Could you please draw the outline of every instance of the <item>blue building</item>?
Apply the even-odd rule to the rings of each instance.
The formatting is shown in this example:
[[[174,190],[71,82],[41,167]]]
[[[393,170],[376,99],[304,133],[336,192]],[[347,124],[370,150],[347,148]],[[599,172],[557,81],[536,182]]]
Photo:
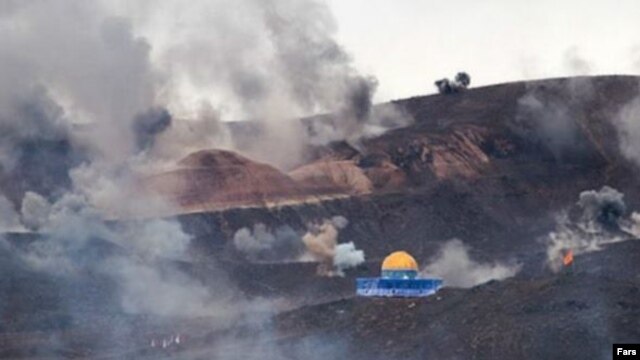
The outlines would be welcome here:
[[[360,278],[356,279],[356,291],[359,296],[407,297],[420,297],[432,295],[442,286],[442,280],[437,278],[424,278],[418,277],[418,265],[414,258],[406,252],[402,251],[396,251],[385,258],[382,264],[381,273],[381,277],[377,278]]]

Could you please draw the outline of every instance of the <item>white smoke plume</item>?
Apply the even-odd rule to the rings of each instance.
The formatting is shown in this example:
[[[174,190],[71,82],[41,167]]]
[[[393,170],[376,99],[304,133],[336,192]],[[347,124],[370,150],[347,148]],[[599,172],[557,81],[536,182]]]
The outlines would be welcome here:
[[[235,313],[230,300],[214,295],[209,287],[178,270],[171,268],[164,268],[152,263],[134,261],[127,257],[114,257],[106,260],[102,265],[102,270],[109,275],[117,279],[121,288],[121,301],[124,312],[135,314],[149,314],[163,316],[195,318],[196,317],[210,317],[223,318]],[[238,301],[238,308],[243,305]]]
[[[8,168],[17,161],[23,162],[25,141],[65,141],[67,148],[54,152],[41,150],[30,168],[38,169],[48,164],[54,171],[39,170],[48,177],[56,175],[56,182],[44,181],[69,187],[68,170],[89,159],[92,167],[97,160],[114,172],[133,165],[163,164],[199,147],[235,147],[221,123],[222,119],[253,119],[261,122],[262,133],[250,145],[236,149],[254,158],[288,168],[298,163],[306,145],[344,139],[356,140],[407,123],[407,118],[390,109],[392,105],[376,110],[371,105],[377,83],[375,79],[357,72],[349,55],[335,40],[336,24],[327,4],[321,1],[274,1],[240,0],[193,1],[188,8],[178,1],[141,2],[134,6],[122,1],[54,1],[48,2],[26,1],[13,4],[0,18],[0,64],[5,70],[0,77],[0,113],[0,126],[9,141],[0,142],[3,165]],[[327,134],[310,138],[298,117],[326,111],[336,112],[335,120]],[[56,189],[24,188],[48,196]],[[36,161],[50,157],[49,153],[59,154],[55,161]]]
[[[335,41],[336,25],[328,5],[324,1],[222,0],[211,1],[195,0],[186,8],[180,1],[168,0],[136,7],[111,5],[117,12],[131,15],[135,27],[152,46],[153,63],[166,79],[162,97],[171,111],[183,117],[194,117],[202,101],[209,103],[226,119],[252,119],[258,122],[261,134],[249,144],[237,149],[255,159],[288,168],[300,162],[299,153],[309,141],[317,142],[358,138],[372,131],[371,126],[384,129],[389,122],[378,120],[387,116],[373,112],[372,101],[378,82],[370,76],[359,73],[348,53]],[[298,121],[299,117],[323,112],[335,112],[335,119],[330,129],[331,136],[322,136],[309,139],[305,129]]]
[[[24,261],[34,269],[64,277],[72,278],[88,270],[112,280],[117,284],[122,311],[133,314],[149,314],[163,316],[198,317],[206,316],[215,317],[230,316],[234,312],[226,308],[230,303],[231,290],[221,292],[222,288],[232,289],[227,285],[222,286],[214,294],[209,287],[172,264],[173,260],[189,261],[190,257],[188,251],[191,236],[187,235],[176,220],[157,219],[126,222],[110,225],[103,220],[100,212],[89,205],[86,198],[77,194],[67,194],[51,206],[50,212],[45,220],[41,222],[44,239],[33,243],[21,255]],[[220,285],[224,283],[224,278],[217,278]]]
[[[24,194],[21,206],[21,220],[25,227],[32,230],[37,230],[44,226],[47,223],[51,209],[51,204],[42,196],[34,192],[29,191]]]
[[[253,231],[246,227],[238,230],[234,235],[234,244],[237,249],[243,252],[251,253],[255,252],[259,252],[263,250],[270,249],[276,241],[276,237],[267,231],[266,227],[263,223],[254,224]]]
[[[367,121],[361,124],[355,132],[350,136],[346,136],[339,123],[341,119],[330,116],[325,119],[312,121],[308,122],[308,140],[311,145],[324,145],[332,142],[344,140],[352,146],[359,149],[361,141],[370,138],[377,136],[391,129],[407,126],[414,122],[413,117],[409,114],[393,104],[388,103],[377,105],[372,107]]]
[[[297,162],[302,148],[309,142],[299,116],[328,111],[337,111],[338,138],[358,137],[371,117],[372,98],[377,84],[371,77],[358,73],[347,53],[335,41],[336,26],[326,3],[317,1],[197,0],[185,7],[182,1],[145,2],[61,0],[44,1],[26,0],[0,5],[0,145],[2,189],[15,206],[20,203],[20,221],[25,227],[39,232],[42,237],[19,248],[8,247],[29,269],[74,285],[74,280],[92,275],[113,286],[107,295],[118,299],[118,310],[128,314],[193,317],[230,315],[247,308],[228,285],[223,276],[214,276],[215,288],[185,270],[190,264],[191,236],[185,233],[176,219],[140,220],[172,206],[146,193],[137,181],[147,166],[165,162],[197,147],[233,146],[221,123],[231,119],[254,119],[262,122],[266,130],[250,149],[239,149],[285,167]],[[348,255],[335,266],[342,270],[353,262],[354,249],[347,245],[338,252]],[[80,290],[74,288],[65,305],[74,313]],[[255,248],[256,243],[246,239],[237,241],[245,250]],[[336,220],[332,252],[337,245],[337,230],[347,222]],[[2,201],[0,211],[7,212],[10,207]],[[297,240],[304,253],[304,244],[298,235]],[[5,216],[13,224],[14,214]]]
[[[18,230],[22,230],[22,224],[21,226],[20,216],[14,208],[13,204],[4,196],[0,193],[0,232],[14,231]]]
[[[421,271],[425,274],[442,278],[446,286],[468,288],[493,280],[502,280],[516,275],[520,269],[521,265],[495,262],[493,263],[484,263],[478,262],[472,259],[469,253],[469,249],[460,239],[452,239],[443,244],[435,258]]]
[[[142,2],[136,6],[110,1],[16,1],[8,8],[3,7],[0,16],[0,123],[0,150],[3,170],[18,179],[27,179],[13,200],[21,203],[20,220],[27,228],[41,232],[44,239],[31,243],[21,254],[27,265],[47,273],[70,278],[87,270],[114,281],[125,311],[166,315],[202,314],[207,311],[215,312],[220,303],[206,285],[167,263],[189,260],[190,238],[174,219],[125,221],[170,206],[144,192],[136,181],[139,170],[147,164],[184,150],[182,145],[215,147],[227,137],[221,127],[222,117],[261,119],[267,129],[263,143],[252,150],[286,166],[307,140],[297,117],[322,111],[337,111],[342,137],[358,133],[369,118],[376,81],[357,72],[349,56],[333,39],[336,29],[326,3],[313,1],[197,1],[188,6],[172,0],[151,4]],[[235,244],[244,251],[264,250],[263,242],[274,245],[268,251],[277,251],[280,238],[294,238],[293,229],[275,229],[274,241],[257,227],[248,235],[241,231]],[[337,245],[337,229],[346,226],[346,220],[338,219],[331,226],[331,261]],[[162,40],[162,32],[145,32],[158,21],[169,36]],[[185,109],[192,122],[187,123],[172,114]],[[336,264],[342,269],[354,261],[348,256]],[[304,253],[304,244],[296,233],[297,242]],[[340,253],[353,253],[348,245]]]
[[[563,101],[555,101],[541,98],[534,92],[530,92],[518,100],[518,113],[515,121],[522,126],[524,132],[529,134],[534,139],[546,145],[556,159],[561,159],[564,152],[575,147],[578,140],[577,137],[579,133],[578,126],[574,120],[568,106]]]
[[[548,234],[543,240],[547,247],[547,263],[550,269],[557,271],[561,269],[563,264],[562,259],[565,252],[571,250],[575,255],[600,250],[604,245],[627,240],[638,236],[640,215],[633,213],[627,217],[624,194],[608,186],[604,186],[599,190],[590,190],[581,192],[576,206],[577,214],[566,211],[560,213],[557,217],[556,229]]]
[[[350,268],[354,268],[361,264],[365,261],[364,251],[356,249],[355,244],[352,242],[345,243],[339,244],[335,247],[335,254],[333,258],[333,265],[336,270],[336,273],[340,276],[344,276],[344,270]]]
[[[595,93],[591,79],[587,77],[578,77],[557,83],[550,88],[542,87],[535,83],[527,85],[527,91],[519,100],[516,114],[511,125],[513,131],[517,134],[540,146],[543,156],[550,156],[556,161],[561,162],[578,158],[587,153],[589,145],[585,138],[580,122],[584,117],[584,104],[594,97]]]
[[[184,232],[180,224],[176,221],[171,221],[163,219],[150,219],[128,223],[121,231],[121,239],[125,239],[125,242],[119,242],[119,245],[145,257],[149,259],[189,260],[188,250],[191,239],[189,235]]]
[[[637,119],[640,119],[640,96],[636,96],[635,98],[623,106],[615,116],[614,121],[618,135],[619,147],[621,152],[624,157],[633,162],[636,166],[640,166],[640,124]]]
[[[235,249],[241,252],[251,261],[281,262],[286,261],[314,261],[319,262],[318,270],[319,274],[343,276],[346,269],[358,266],[364,262],[364,251],[356,249],[354,242],[338,244],[339,231],[349,225],[349,220],[342,216],[334,216],[308,225],[307,232],[302,235],[288,226],[280,226],[270,230],[265,224],[260,223],[254,224],[252,229],[244,227],[236,231],[233,238],[233,242]]]
[[[267,228],[267,226],[261,223],[256,223],[251,230],[245,227],[238,230],[234,235],[233,241],[235,248],[244,254],[250,261],[287,261],[294,260],[302,250],[302,245],[299,234],[289,226],[279,226],[273,231]]]

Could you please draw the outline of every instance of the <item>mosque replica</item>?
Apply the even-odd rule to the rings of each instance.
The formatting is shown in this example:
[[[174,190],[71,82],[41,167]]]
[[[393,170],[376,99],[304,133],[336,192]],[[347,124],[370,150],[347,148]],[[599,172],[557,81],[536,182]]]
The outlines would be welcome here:
[[[381,277],[375,278],[360,278],[356,279],[356,289],[357,295],[372,297],[424,297],[436,293],[443,283],[442,279],[434,278],[424,278],[418,276],[418,265],[415,259],[411,255],[404,251],[397,251],[392,253],[384,259],[381,269]]]

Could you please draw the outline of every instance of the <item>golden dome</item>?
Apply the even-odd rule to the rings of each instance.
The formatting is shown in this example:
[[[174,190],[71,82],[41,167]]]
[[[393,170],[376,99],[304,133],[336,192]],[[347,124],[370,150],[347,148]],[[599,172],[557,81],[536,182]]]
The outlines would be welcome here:
[[[411,255],[404,251],[396,251],[387,256],[384,260],[382,264],[382,270],[413,270],[418,271],[418,265],[415,259]]]

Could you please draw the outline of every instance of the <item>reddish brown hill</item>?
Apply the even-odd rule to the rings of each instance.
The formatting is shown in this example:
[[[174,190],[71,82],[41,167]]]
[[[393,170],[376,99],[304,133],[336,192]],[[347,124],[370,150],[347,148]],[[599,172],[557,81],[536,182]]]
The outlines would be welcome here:
[[[156,191],[164,195],[187,211],[226,209],[232,207],[255,206],[263,206],[284,201],[300,201],[309,196],[309,192],[304,189],[291,178],[270,165],[253,161],[234,152],[222,150],[202,150],[188,156],[180,161],[176,169],[153,176],[147,180],[147,184]],[[323,194],[328,194],[333,189],[324,189]]]
[[[361,168],[359,168],[355,162],[350,160],[337,160],[331,161],[321,160],[298,168],[288,173],[291,177],[309,189],[316,189],[319,191],[326,191],[327,187],[332,188],[340,188],[347,193],[354,194],[366,194],[372,192],[373,188],[373,184]]]

